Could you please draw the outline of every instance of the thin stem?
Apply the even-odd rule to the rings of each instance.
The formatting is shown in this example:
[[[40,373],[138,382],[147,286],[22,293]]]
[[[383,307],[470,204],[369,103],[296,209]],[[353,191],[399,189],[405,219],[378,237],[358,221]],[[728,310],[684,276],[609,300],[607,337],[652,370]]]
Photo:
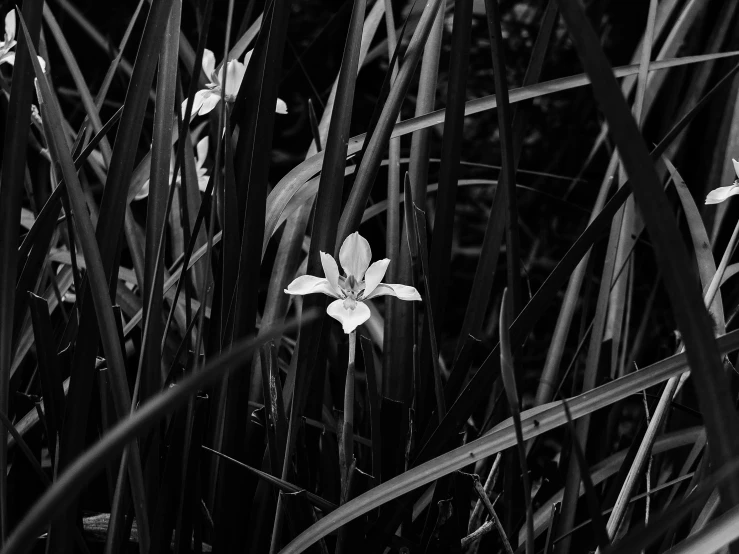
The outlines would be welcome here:
[[[491,529],[490,523],[498,532],[506,554],[514,554],[514,552],[499,518],[485,490],[480,481],[479,476],[473,474],[472,477],[475,490],[488,512],[490,519],[487,521],[475,532],[462,539],[462,544],[465,545],[486,533]]]
[[[484,487],[485,496],[488,497],[492,494],[493,489],[497,480],[501,459],[501,453],[499,452],[496,456],[491,469],[486,480]],[[468,533],[472,533],[479,525],[479,523],[482,518],[484,506],[481,496],[477,501],[472,514],[469,520],[468,527]]]
[[[349,354],[344,396],[344,411],[339,444],[339,457],[341,482],[340,505],[344,504],[349,500],[352,477],[356,466],[353,454],[353,431],[354,409],[355,369],[356,339],[356,329],[349,334]],[[348,527],[344,526],[339,529],[335,550],[335,554],[342,554],[346,543]]]
[[[340,453],[341,475],[341,490],[340,505],[346,503],[349,496],[350,468],[352,464],[353,454],[353,431],[354,409],[355,367],[356,341],[356,329],[349,334],[349,354],[344,396],[344,413]]]

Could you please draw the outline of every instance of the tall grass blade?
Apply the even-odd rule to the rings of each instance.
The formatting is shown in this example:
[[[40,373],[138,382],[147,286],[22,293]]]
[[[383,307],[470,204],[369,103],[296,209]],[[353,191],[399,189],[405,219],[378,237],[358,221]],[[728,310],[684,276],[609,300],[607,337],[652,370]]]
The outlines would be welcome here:
[[[80,491],[108,461],[121,452],[125,445],[146,431],[163,417],[185,403],[189,397],[208,385],[226,376],[239,360],[255,351],[260,346],[296,326],[292,321],[283,326],[276,327],[273,333],[265,333],[262,337],[247,339],[235,343],[230,351],[209,361],[200,371],[193,373],[176,385],[157,395],[141,405],[136,411],[118,423],[100,440],[67,467],[54,484],[33,507],[15,529],[2,550],[2,554],[19,554],[28,552],[36,536],[41,533],[50,520],[68,506]],[[304,312],[301,319],[308,320],[316,318],[315,312]]]
[[[616,267],[623,217],[628,208],[622,207],[615,215],[611,224],[609,236],[596,304],[582,385],[583,392],[593,389],[597,385],[602,368],[602,357],[604,345],[604,332],[606,327],[609,302],[612,292],[612,284],[617,277]],[[558,529],[560,535],[564,535],[573,527],[577,508],[577,500],[579,495],[580,481],[585,477],[581,475],[581,465],[577,456],[570,456],[566,477],[566,483]],[[586,449],[590,432],[590,418],[586,416],[577,423],[572,445],[578,444],[581,448]],[[566,553],[571,548],[572,535],[567,535],[557,546],[557,552]]]
[[[471,37],[472,3],[455,4],[453,24],[449,80],[446,103],[447,108],[441,154],[441,164],[439,170],[439,182],[433,232],[426,276],[429,285],[428,296],[427,321],[443,322],[446,305],[446,291],[449,278],[449,268],[459,172],[459,163],[463,141],[463,114],[466,95]],[[441,330],[438,324],[428,336],[424,335],[420,345],[420,368],[422,377],[430,365],[436,376],[438,357],[434,354],[435,344],[439,339]],[[414,151],[412,147],[409,167],[415,200],[422,206],[428,186],[426,175],[428,163],[428,146],[423,163],[423,180],[414,183]],[[420,411],[421,427],[427,416],[424,412],[422,403],[418,400]],[[421,385],[419,398],[422,399],[427,388]],[[437,415],[442,404],[437,397]],[[434,384],[436,395],[440,396],[435,379]],[[400,307],[407,312],[411,306]]]
[[[611,547],[605,550],[605,554],[624,554],[641,550],[649,546],[677,524],[685,519],[691,512],[704,503],[720,484],[736,474],[738,466],[737,460],[718,469],[704,480],[689,496],[678,505],[668,509],[663,513],[651,524],[638,526],[626,537]],[[733,541],[737,536],[735,522],[739,509],[735,507],[719,517],[705,529],[696,535],[692,535],[673,548],[668,551],[672,553],[677,552],[683,553],[690,552],[714,552],[723,546]],[[727,530],[726,525],[728,521],[732,522],[733,531]]]
[[[53,328],[46,299],[29,292],[29,304],[33,323],[35,342],[37,351],[39,371],[45,405],[44,410],[49,453],[51,460],[56,461],[56,455],[60,433],[60,426],[63,419],[65,404],[65,396],[62,383],[62,376],[60,364],[54,344]]]
[[[514,427],[518,449],[519,462],[522,475],[524,502],[526,509],[526,554],[534,554],[534,527],[530,480],[526,457],[526,451],[521,424],[520,406],[513,360],[513,355],[509,335],[509,331],[513,317],[513,305],[506,287],[503,293],[499,319],[501,376],[503,382]],[[564,404],[566,414],[570,416]]]
[[[360,334],[360,342],[363,355],[367,386],[368,401],[370,413],[371,446],[372,464],[372,473],[376,485],[382,482],[381,462],[382,458],[382,436],[380,432],[381,424],[381,409],[382,401],[377,380],[376,368],[374,362],[373,349],[371,341],[366,337]]]
[[[119,417],[123,417],[130,408],[131,403],[116,322],[111,307],[102,257],[94,238],[94,233],[73,162],[63,134],[61,112],[39,63],[34,46],[29,42],[30,54],[40,91],[40,104],[42,116],[48,123],[46,130],[52,157],[67,185],[67,192],[78,230],[78,235],[87,264],[89,285],[88,290],[93,299],[91,303],[100,326],[100,336],[115,385],[113,393]],[[138,448],[135,440],[129,447],[134,460],[130,468],[135,511],[140,521],[141,539],[140,543],[142,551],[148,551],[148,520]],[[63,457],[68,440],[66,433],[61,444],[60,466],[65,467],[68,459]],[[19,22],[28,41],[30,36],[22,15]],[[65,535],[71,530],[59,527],[62,544],[66,543]],[[69,409],[65,417],[65,431],[68,427]],[[66,406],[72,404],[70,398]],[[83,411],[78,406],[76,412]]]
[[[304,494],[309,502],[326,513],[330,512],[336,509],[336,505],[312,493],[293,484],[282,480],[268,473],[259,470],[207,447],[203,445],[203,449],[246,470],[255,475],[282,491],[289,493],[300,493]]]
[[[26,151],[29,133],[28,124],[34,92],[32,61],[29,56],[26,34],[19,36],[4,135],[3,161],[0,185],[0,195],[3,199],[0,211],[0,281],[0,413],[9,414],[11,361],[12,357],[14,320],[15,288],[17,273],[19,227],[21,210],[21,198],[26,162]],[[8,534],[7,520],[9,512],[7,481],[8,464],[7,451],[7,430],[3,426],[0,430],[0,546]],[[23,3],[24,15],[28,19],[33,38],[37,43],[41,26],[41,10],[43,2],[39,0],[28,0]]]
[[[356,175],[355,181],[340,219],[336,239],[336,249],[351,232],[357,228],[379,168],[382,156],[390,139],[394,124],[416,68],[420,59],[423,47],[428,37],[442,1],[443,0],[432,0],[424,9],[415,32],[410,41],[400,70],[394,82],[387,100],[383,108],[376,128],[364,150],[363,158]]]
[[[716,464],[722,465],[739,457],[739,445],[729,440],[726,431],[739,422],[724,384],[723,368],[713,338],[711,322],[700,295],[696,293],[693,279],[682,270],[687,264],[687,255],[684,245],[673,240],[678,233],[677,225],[668,205],[646,147],[622,96],[599,42],[580,5],[571,0],[559,0],[560,8],[582,61],[592,80],[595,96],[605,113],[627,172],[633,180],[635,199],[646,221],[647,228],[654,243],[658,262],[662,270],[677,322],[683,336],[691,365],[703,368],[695,376],[696,388],[706,423],[712,457]],[[739,480],[730,480],[722,486],[725,506],[732,506],[739,503]]]
[[[579,469],[579,476],[582,476],[582,481],[584,485],[589,510],[592,515],[591,523],[594,528],[594,532],[598,545],[601,550],[606,549],[610,543],[608,534],[605,523],[602,516],[602,510],[590,474],[586,459],[575,428],[568,406],[567,401],[563,400],[562,404],[566,416],[572,442],[572,446]],[[529,535],[527,538],[527,546],[532,537]],[[531,535],[533,535],[533,524],[532,526]],[[579,490],[579,481],[576,486]],[[565,488],[565,496],[567,492]]]
[[[516,445],[516,437],[513,422],[510,417],[496,426],[484,436],[431,460],[427,461],[363,494],[340,507],[303,533],[282,550],[282,554],[296,554],[345,523],[377,507],[465,466]],[[689,366],[685,354],[678,354],[616,380],[603,385],[594,390],[568,400],[571,418],[575,420],[681,373]],[[567,423],[567,417],[560,401],[521,412],[522,439],[527,440]],[[739,332],[735,331],[717,339],[717,345],[722,353],[739,349]]]
[[[265,226],[265,242],[263,246],[263,253],[266,248],[266,242],[274,233],[283,213],[293,197],[309,180],[320,173],[325,152],[314,155],[287,173],[274,188],[268,197],[267,212]],[[586,86],[590,81],[586,74],[556,79],[509,91],[509,103],[516,103],[558,92]],[[446,109],[441,109],[429,114],[402,121],[394,126],[389,138],[394,138],[408,134],[421,129],[434,126],[444,122]],[[650,71],[660,70],[729,57],[736,57],[739,52],[724,53],[678,58],[650,63]],[[465,105],[465,117],[497,108],[497,100],[494,94],[474,100],[468,101]],[[366,135],[358,135],[348,140],[347,156],[353,155],[362,149],[367,138]],[[613,69],[615,76],[622,77],[638,73],[638,65],[617,67]],[[713,93],[708,93],[699,104],[704,105],[707,97]],[[695,109],[685,116],[692,119]],[[726,84],[726,74],[719,83]],[[733,75],[735,68],[727,72]],[[717,90],[718,84],[711,91]]]
[[[492,283],[497,265],[506,217],[505,213],[508,185],[500,189],[496,188],[492,208],[488,220],[481,249],[482,253],[477,267],[456,350],[458,356],[463,346],[463,341],[469,335],[478,336],[488,307]],[[539,82],[547,49],[557,18],[557,10],[554,0],[549,0],[524,79],[524,88]],[[501,179],[511,179],[514,184],[517,167],[524,138],[525,113],[517,107],[513,119],[513,137],[505,142],[506,154],[503,158],[504,164],[508,164],[508,151],[512,150],[513,159],[509,170],[501,171]],[[500,88],[506,87],[502,94],[508,95],[507,82],[501,78]],[[499,126],[501,130],[506,126],[503,117],[499,112]],[[494,23],[488,17],[489,34],[495,33],[489,27]],[[491,41],[491,49],[498,40]],[[503,145],[503,133],[501,133],[501,148]]]
[[[425,212],[413,202],[413,221],[415,228],[415,236],[418,246],[418,256],[420,268],[420,278],[423,283],[423,289],[425,298],[427,327],[429,331],[434,390],[436,401],[436,413],[440,422],[446,414],[446,402],[444,396],[437,338],[438,334],[430,298],[430,292],[432,288],[430,284],[426,225]],[[421,366],[420,371],[425,370]],[[408,188],[410,194],[412,189]]]
[[[337,86],[337,91],[323,158],[323,169],[317,195],[306,272],[312,276],[322,273],[320,252],[333,252],[335,248],[336,234],[341,209],[342,187],[347,154],[347,145],[353,108],[366,5],[366,0],[354,0]],[[325,297],[318,298],[314,295],[305,299],[303,309],[318,308],[321,314],[318,320],[301,326],[297,356],[296,372],[289,416],[288,436],[281,477],[288,481],[291,469],[290,462],[297,437],[298,418],[302,416],[308,400],[309,389],[322,341],[326,302]],[[271,550],[275,550],[283,516],[282,503],[278,501]],[[261,245],[255,255],[260,256]]]
[[[500,10],[497,2],[493,0],[486,0],[485,4],[490,40],[496,96],[498,103],[497,110],[502,162],[501,179],[503,185],[496,190],[496,196],[504,195],[506,207],[506,241],[507,281],[514,318],[522,308],[520,262],[520,243],[518,233],[518,217],[517,198],[515,193],[516,167],[516,157],[511,125],[512,119],[508,96],[507,71],[504,54]]]

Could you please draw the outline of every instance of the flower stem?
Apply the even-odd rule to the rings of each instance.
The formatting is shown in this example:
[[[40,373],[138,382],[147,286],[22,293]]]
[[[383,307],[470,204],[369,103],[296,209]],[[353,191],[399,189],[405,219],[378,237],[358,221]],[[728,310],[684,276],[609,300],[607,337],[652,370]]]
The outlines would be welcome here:
[[[349,496],[350,474],[350,469],[352,465],[353,453],[353,431],[354,409],[355,367],[356,339],[356,331],[352,331],[349,335],[349,354],[344,396],[344,412],[342,433],[340,445],[341,485],[341,496],[340,503],[343,504],[347,501]]]

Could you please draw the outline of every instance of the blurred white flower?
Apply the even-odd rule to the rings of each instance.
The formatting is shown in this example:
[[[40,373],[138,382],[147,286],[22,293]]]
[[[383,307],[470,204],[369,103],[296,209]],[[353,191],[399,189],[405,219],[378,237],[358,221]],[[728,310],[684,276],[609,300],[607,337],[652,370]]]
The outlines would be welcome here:
[[[192,117],[206,114],[213,110],[220,100],[223,80],[223,65],[217,73],[216,69],[215,58],[212,51],[205,48],[202,63],[203,71],[210,80],[205,89],[198,91],[193,100]],[[225,65],[227,73],[226,86],[223,96],[226,102],[234,102],[242,82],[253,51],[251,50],[245,54],[243,63],[236,60],[230,60]],[[278,97],[275,111],[279,114],[287,114],[287,104]],[[182,105],[182,112],[184,118],[187,100]]]
[[[339,257],[345,276],[341,276],[335,259],[327,253],[320,252],[325,278],[308,275],[300,276],[290,283],[285,292],[292,295],[303,295],[315,293],[322,293],[337,299],[327,307],[327,314],[342,323],[344,332],[348,334],[370,318],[370,309],[363,301],[380,296],[389,295],[408,301],[417,301],[422,299],[415,287],[398,284],[389,284],[381,283],[390,262],[389,258],[380,260],[370,265],[371,251],[368,241],[356,232],[347,237],[340,248]]]
[[[209,177],[204,166],[207,158],[209,143],[207,135],[196,144],[196,169],[198,181],[198,187],[201,192],[205,191],[207,187]],[[136,200],[141,200],[148,197],[149,193],[149,179],[147,179],[140,190],[133,199]],[[171,183],[174,171],[174,157],[170,157],[170,169],[169,182]],[[177,175],[176,183],[181,185],[181,170]]]
[[[16,46],[15,34],[16,32],[16,18],[15,11],[11,10],[6,14],[5,21],[5,26],[4,41],[0,42],[0,65],[7,63],[13,66],[15,58],[15,53],[10,50]]]
[[[726,200],[731,196],[739,194],[739,161],[732,159],[732,160],[737,178],[732,185],[718,188],[711,191],[706,197],[705,204],[717,204]]]

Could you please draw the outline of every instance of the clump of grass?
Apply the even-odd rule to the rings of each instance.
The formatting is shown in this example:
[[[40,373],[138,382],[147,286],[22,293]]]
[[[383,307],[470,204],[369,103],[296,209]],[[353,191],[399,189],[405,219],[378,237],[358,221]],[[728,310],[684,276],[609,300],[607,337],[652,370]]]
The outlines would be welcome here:
[[[304,3],[140,1],[125,21],[91,20],[74,2],[29,0],[7,13],[0,57],[4,134],[0,191],[0,552],[357,552],[688,552],[735,548],[739,500],[735,354],[739,347],[733,255],[738,236],[731,199],[739,190],[736,111],[739,65],[730,29],[739,17],[735,3],[652,0],[613,33],[620,7],[566,0],[542,3],[348,1],[336,11],[320,0]],[[85,50],[93,44],[101,56],[91,62]],[[612,60],[630,57],[633,65],[614,66]]]

